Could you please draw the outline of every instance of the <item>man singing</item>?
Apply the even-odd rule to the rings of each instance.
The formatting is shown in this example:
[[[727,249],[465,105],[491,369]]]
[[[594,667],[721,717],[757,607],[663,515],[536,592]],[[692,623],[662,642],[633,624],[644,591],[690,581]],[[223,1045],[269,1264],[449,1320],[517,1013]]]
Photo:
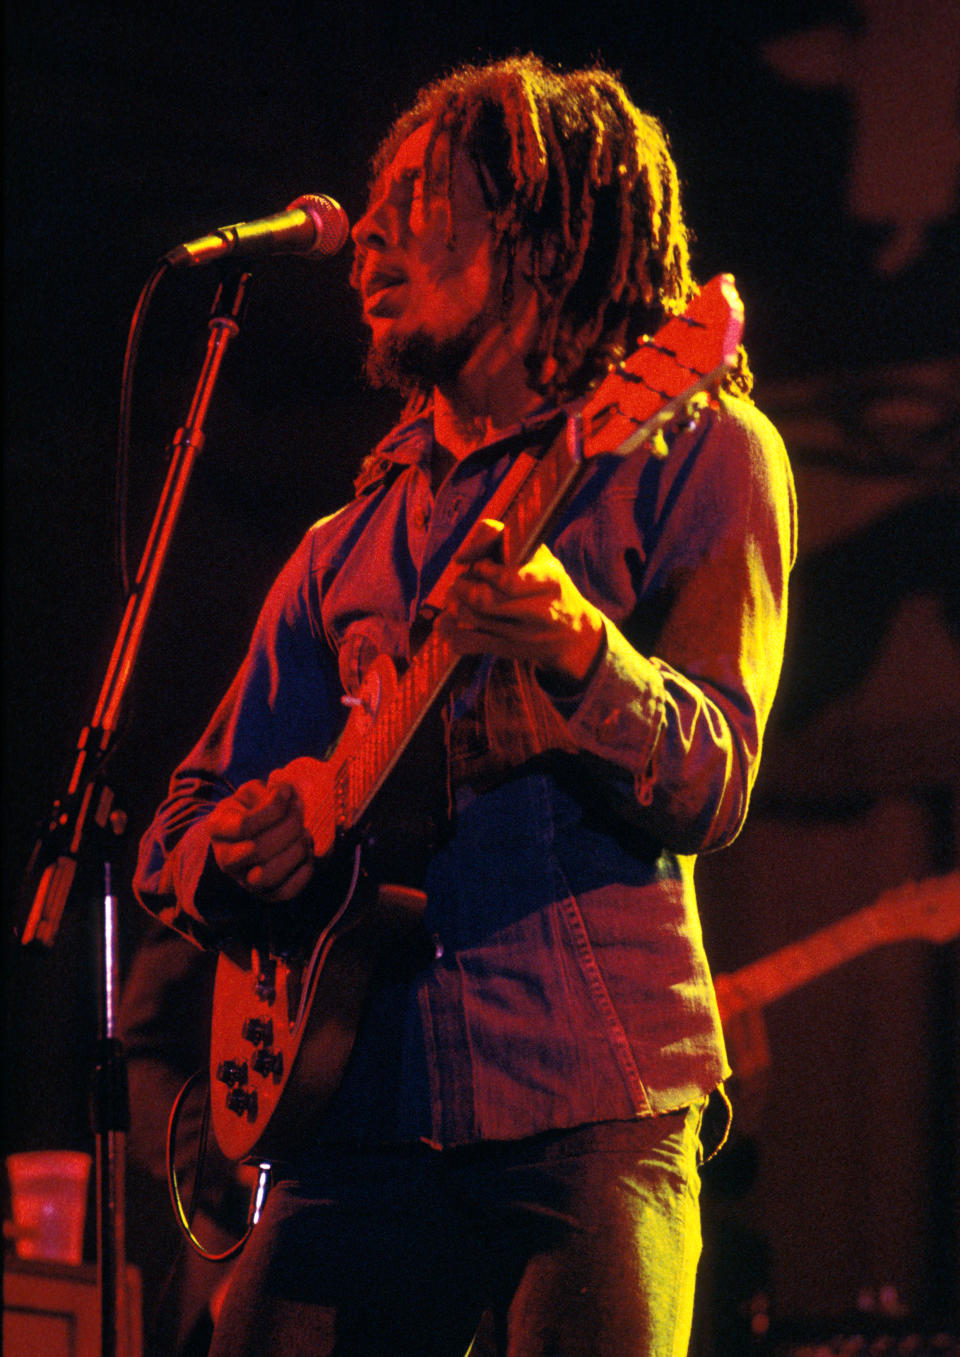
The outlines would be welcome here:
[[[374,160],[368,210],[354,227],[354,279],[370,334],[368,374],[408,396],[404,420],[364,461],[353,501],[312,527],[269,593],[244,664],[198,745],[181,765],[141,849],[136,886],[146,908],[208,948],[259,919],[319,912],[326,862],[305,826],[302,787],[281,771],[296,758],[327,754],[376,657],[387,654],[402,672],[432,624],[461,660],[421,735],[416,767],[377,825],[376,873],[390,880],[390,817],[404,820],[401,857],[410,858],[408,824],[423,824],[424,947],[390,949],[370,989],[353,1050],[332,1100],[277,1179],[235,1273],[212,1347],[220,1357],[271,1353],[462,1357],[486,1309],[501,1352],[512,1357],[674,1357],[687,1351],[699,1245],[698,1162],[703,1104],[729,1072],[693,892],[694,855],[729,843],[744,822],[782,657],[788,572],[794,557],[794,497],[781,439],[753,405],[744,355],[710,410],[667,435],[668,455],[599,449],[543,545],[511,565],[499,523],[482,510],[519,455],[545,448],[615,362],[696,296],[675,168],[660,123],[636,109],[618,80],[602,69],[561,73],[528,56],[460,70],[424,90],[388,134]],[[460,571],[435,618],[430,593],[451,559]],[[424,769],[437,773],[438,795],[426,794]]]

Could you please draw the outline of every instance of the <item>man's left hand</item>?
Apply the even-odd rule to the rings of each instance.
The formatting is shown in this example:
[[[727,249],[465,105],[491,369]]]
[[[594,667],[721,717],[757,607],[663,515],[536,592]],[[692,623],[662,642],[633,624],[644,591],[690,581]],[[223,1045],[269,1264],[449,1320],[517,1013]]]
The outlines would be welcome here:
[[[530,660],[546,673],[575,685],[584,681],[603,642],[603,615],[580,592],[556,556],[542,544],[523,566],[505,565],[501,548],[503,525],[491,519],[482,521],[469,535],[454,559],[463,571],[451,587],[437,625],[457,654],[488,653],[505,658]]]

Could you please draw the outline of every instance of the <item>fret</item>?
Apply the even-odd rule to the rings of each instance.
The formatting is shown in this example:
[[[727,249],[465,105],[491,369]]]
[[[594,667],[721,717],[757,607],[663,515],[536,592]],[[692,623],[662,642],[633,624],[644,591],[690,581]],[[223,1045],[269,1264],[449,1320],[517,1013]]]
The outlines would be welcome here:
[[[395,692],[383,701],[357,753],[350,759],[348,823],[355,824],[364,813],[459,661],[449,646],[432,630],[412,659]],[[530,456],[505,479],[510,481],[509,496],[500,485],[481,517],[499,516],[506,525],[510,560],[522,559],[541,536],[550,517],[568,491],[582,464],[579,428],[556,440],[537,458]]]
[[[350,786],[350,766],[348,762],[344,761],[335,772],[333,781],[334,811],[335,824],[340,827],[351,821],[349,808],[351,799]]]

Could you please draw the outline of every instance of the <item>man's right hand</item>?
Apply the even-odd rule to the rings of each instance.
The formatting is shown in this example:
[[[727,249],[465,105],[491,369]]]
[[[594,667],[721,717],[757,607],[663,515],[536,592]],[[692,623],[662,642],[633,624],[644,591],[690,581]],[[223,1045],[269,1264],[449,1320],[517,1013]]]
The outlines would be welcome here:
[[[231,880],[258,897],[270,902],[286,902],[296,897],[310,881],[314,870],[313,844],[304,826],[303,809],[296,791],[289,783],[249,781],[216,806],[207,820],[212,848],[217,865]]]

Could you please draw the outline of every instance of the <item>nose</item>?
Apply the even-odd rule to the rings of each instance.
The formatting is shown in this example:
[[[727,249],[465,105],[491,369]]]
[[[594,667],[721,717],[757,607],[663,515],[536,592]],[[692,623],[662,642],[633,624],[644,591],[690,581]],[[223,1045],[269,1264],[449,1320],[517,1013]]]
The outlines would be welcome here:
[[[389,221],[390,212],[384,197],[372,197],[365,212],[353,226],[351,234],[355,245],[361,249],[384,250],[395,232]]]

